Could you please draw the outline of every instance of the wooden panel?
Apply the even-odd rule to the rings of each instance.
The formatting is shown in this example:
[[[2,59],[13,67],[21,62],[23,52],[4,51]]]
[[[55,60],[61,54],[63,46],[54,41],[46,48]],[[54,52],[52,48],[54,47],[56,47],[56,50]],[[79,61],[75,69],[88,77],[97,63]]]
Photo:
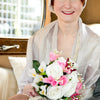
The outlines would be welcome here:
[[[7,38],[0,38],[0,47],[2,47],[2,45],[10,46],[15,45],[19,45],[20,46],[19,49],[15,48],[13,48],[3,51],[5,50],[0,50],[0,55],[25,55],[26,53],[27,43],[28,39],[21,39]]]
[[[48,25],[51,21],[51,13],[48,8],[48,4],[49,2],[50,1],[46,0],[46,17],[44,26]]]
[[[83,20],[84,23],[89,24],[100,23],[100,11],[99,13],[100,9],[100,0],[87,0],[87,4],[86,7],[83,12],[81,16]]]

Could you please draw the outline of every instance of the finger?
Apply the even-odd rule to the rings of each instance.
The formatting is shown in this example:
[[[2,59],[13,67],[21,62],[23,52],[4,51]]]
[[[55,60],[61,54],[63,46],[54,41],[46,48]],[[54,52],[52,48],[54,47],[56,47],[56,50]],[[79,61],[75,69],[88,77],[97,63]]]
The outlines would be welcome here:
[[[30,91],[30,96],[35,97],[35,93],[31,92]]]
[[[32,93],[34,96],[38,96],[38,93],[34,90],[36,89],[32,89]]]

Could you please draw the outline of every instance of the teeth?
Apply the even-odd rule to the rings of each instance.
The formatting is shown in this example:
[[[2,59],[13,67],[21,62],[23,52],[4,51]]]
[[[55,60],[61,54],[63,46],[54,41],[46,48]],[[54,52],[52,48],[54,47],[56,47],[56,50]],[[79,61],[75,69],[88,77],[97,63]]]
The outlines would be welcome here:
[[[62,13],[67,14],[69,15],[74,13],[74,11],[62,11]]]
[[[63,12],[65,13],[69,13],[67,14],[73,13],[73,11],[71,12]]]

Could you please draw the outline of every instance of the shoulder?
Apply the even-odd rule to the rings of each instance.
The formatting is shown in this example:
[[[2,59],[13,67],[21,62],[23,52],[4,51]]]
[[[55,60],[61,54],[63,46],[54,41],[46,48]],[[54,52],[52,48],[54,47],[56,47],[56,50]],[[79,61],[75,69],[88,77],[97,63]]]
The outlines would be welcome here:
[[[100,36],[96,33],[91,30],[86,24],[85,27],[87,32],[87,36],[88,34],[89,38],[96,40],[99,40],[100,42]]]
[[[89,51],[93,51],[92,52],[91,56],[92,55],[95,57],[99,57],[100,60],[100,54],[99,56],[100,52],[100,36],[92,31],[86,24],[86,28],[88,33],[88,48],[89,46],[88,50],[90,47],[91,50]]]
[[[42,28],[38,31],[35,33],[35,37],[45,37],[43,36],[47,35],[48,32],[53,29],[54,26],[56,25],[57,21],[58,20],[54,21]]]
[[[96,33],[91,30],[86,24],[85,26],[87,33],[87,38],[89,45],[93,45],[97,47],[99,47],[100,50],[100,36]]]
[[[93,57],[100,57],[99,53],[100,54],[100,36],[93,32],[87,25],[84,24],[83,28],[85,29],[83,31],[84,32],[82,36],[83,39],[82,38],[81,51],[84,54],[84,57],[87,57],[88,58],[89,57],[93,58]],[[86,51],[85,53],[84,51]],[[84,53],[83,52],[84,52]]]
[[[49,33],[54,29],[54,26],[58,23],[57,19],[56,21],[54,21],[49,24],[43,28],[42,28],[35,33],[33,34],[35,35],[31,36],[28,43],[34,45],[38,46],[39,45],[42,43],[48,34]]]

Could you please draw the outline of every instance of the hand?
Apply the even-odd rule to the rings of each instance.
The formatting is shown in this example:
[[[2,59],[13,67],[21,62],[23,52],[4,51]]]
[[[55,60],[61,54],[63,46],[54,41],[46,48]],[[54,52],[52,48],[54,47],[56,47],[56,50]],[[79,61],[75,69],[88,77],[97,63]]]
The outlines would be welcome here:
[[[17,94],[13,96],[6,100],[29,100],[29,96],[28,96],[21,94]]]
[[[35,96],[37,97],[30,97],[29,100],[47,100],[47,99],[40,96]]]
[[[36,97],[34,96],[38,96],[38,95],[35,90],[34,88],[33,90],[33,86],[30,84],[28,85],[26,85],[23,89],[23,94],[25,94],[29,96]]]

